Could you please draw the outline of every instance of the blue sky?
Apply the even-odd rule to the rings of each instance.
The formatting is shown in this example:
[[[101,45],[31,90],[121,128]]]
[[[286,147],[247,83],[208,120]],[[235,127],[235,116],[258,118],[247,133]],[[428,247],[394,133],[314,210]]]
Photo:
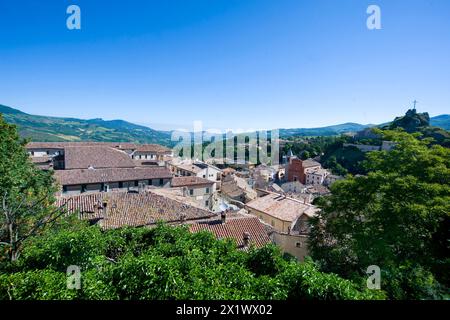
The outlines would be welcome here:
[[[165,129],[192,126],[193,120],[201,120],[206,128],[228,129],[314,127],[345,122],[381,123],[405,112],[412,100],[418,99],[418,111],[428,111],[432,116],[450,112],[450,0],[339,0],[204,0],[104,1],[100,0],[42,1],[0,0],[0,103],[34,114],[88,118],[121,119]],[[66,9],[71,3],[81,7],[82,30],[67,30],[66,25]],[[382,30],[368,30],[366,26],[367,8],[371,3],[381,7]]]

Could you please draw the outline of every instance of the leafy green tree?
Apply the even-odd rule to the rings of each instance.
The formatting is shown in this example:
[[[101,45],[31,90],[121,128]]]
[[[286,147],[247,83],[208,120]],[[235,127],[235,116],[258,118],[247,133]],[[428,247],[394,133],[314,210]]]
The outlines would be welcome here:
[[[47,225],[53,222],[62,214],[61,210],[53,208],[54,199],[53,195],[56,190],[54,186],[51,173],[37,169],[30,161],[24,147],[25,141],[20,141],[16,127],[5,122],[0,113],[0,230],[0,244],[1,254],[0,259],[6,259],[10,261],[16,261],[20,255],[25,241],[30,237],[38,233]]]
[[[190,233],[186,227],[173,227],[161,224],[154,228],[127,228],[101,232],[97,226],[89,226],[86,222],[75,221],[69,217],[57,222],[53,228],[45,231],[27,242],[23,254],[13,269],[0,275],[0,300],[10,299],[15,300],[75,299],[82,300],[98,299],[103,300],[187,299],[232,299],[238,300],[261,299],[376,299],[384,297],[382,292],[369,292],[358,285],[335,275],[329,275],[319,271],[311,262],[301,264],[291,259],[284,259],[279,249],[272,245],[261,248],[252,248],[248,251],[238,250],[236,243],[230,240],[218,240],[209,232]],[[79,265],[81,272],[81,289],[75,290],[67,288],[66,264]]]
[[[363,164],[368,172],[368,176],[350,177],[331,185],[332,196],[319,200],[319,205],[322,209],[318,217],[313,221],[310,242],[312,257],[321,263],[322,270],[336,273],[347,278],[356,279],[364,275],[369,265],[378,265],[383,272],[382,285],[392,298],[435,298],[438,294],[440,283],[448,287],[448,280],[440,270],[449,268],[448,226],[450,211],[450,149],[436,145],[431,145],[429,140],[418,140],[416,136],[403,132],[389,131],[381,132],[384,140],[394,141],[396,145],[392,151],[369,152],[368,159]],[[407,282],[399,270],[407,270],[411,277]]]
[[[309,151],[305,150],[301,155],[301,159],[304,160],[310,158],[311,158],[311,153],[310,155]]]

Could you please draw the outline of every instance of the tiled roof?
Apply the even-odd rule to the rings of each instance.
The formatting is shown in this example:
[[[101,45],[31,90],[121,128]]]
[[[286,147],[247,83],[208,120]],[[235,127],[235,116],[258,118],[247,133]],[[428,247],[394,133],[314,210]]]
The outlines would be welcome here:
[[[291,222],[295,221],[299,217],[304,214],[310,217],[314,216],[319,209],[316,207],[288,197],[274,193],[270,193],[251,201],[246,204],[246,208],[253,209],[264,213],[284,221]]]
[[[250,237],[250,243],[257,247],[261,247],[271,242],[265,227],[259,220],[257,217],[243,217],[245,218],[231,219],[227,219],[225,223],[223,223],[219,220],[208,221],[208,222],[197,223],[190,225],[190,232],[197,232],[205,230],[209,231],[215,235],[218,239],[228,238],[235,239],[238,247],[243,247],[244,245],[243,237],[244,233],[248,233]]]
[[[244,195],[249,199],[253,199],[257,197],[256,191],[251,188],[248,184],[245,179],[235,176],[226,176],[222,181],[221,188],[221,192],[227,195],[232,198],[237,197]]]
[[[172,150],[166,147],[160,145],[154,144],[142,144],[140,145],[135,145],[135,147],[131,149],[133,149],[138,152],[153,152],[163,154],[168,154],[172,153]]]
[[[305,170],[305,174],[309,174],[321,176],[325,176],[329,174],[330,173],[327,169],[319,168],[308,168]]]
[[[167,179],[172,178],[171,171],[164,167],[139,167],[137,168],[118,168],[96,169],[85,169],[63,170],[56,170],[54,174],[57,181],[62,185],[75,185],[84,184],[103,183],[110,182],[129,181],[166,178]]]
[[[182,218],[187,221],[192,220],[209,218],[216,215],[210,211],[191,206],[180,201],[176,201],[149,191],[138,193],[114,192],[93,193],[67,197],[62,197],[58,198],[58,205],[66,204],[67,209],[69,213],[73,213],[80,212],[82,217],[102,217],[100,224],[102,228],[107,229],[118,228],[126,226],[145,226],[154,224],[160,221],[169,222],[180,222]],[[106,208],[99,210],[97,206],[101,204],[106,201]]]
[[[209,180],[204,178],[193,176],[187,176],[185,177],[173,177],[172,180],[172,184],[171,182],[172,187],[195,186],[209,186],[214,184],[215,182]]]
[[[313,185],[315,186],[308,187],[306,191],[309,193],[313,194],[326,195],[331,193],[331,192],[326,186],[320,185]]]
[[[228,167],[224,169],[222,171],[223,174],[231,174],[236,172],[236,170],[230,167]]]
[[[173,164],[173,166],[179,169],[181,169],[185,171],[191,172],[196,174],[202,171],[203,169],[198,166],[197,166],[194,164]]]
[[[305,168],[319,166],[320,166],[322,165],[318,162],[311,159],[307,159],[302,161],[302,167]]]
[[[38,157],[32,157],[30,158],[33,163],[50,163],[52,159],[50,156],[40,156]]]
[[[202,206],[199,201],[194,198],[196,197],[186,196],[186,195],[182,187],[160,188],[156,187],[152,187],[151,192],[171,199],[179,201],[194,207],[199,207],[203,209],[205,209],[204,208],[203,204]]]
[[[120,150],[106,146],[72,146],[64,148],[65,156],[65,169],[86,169],[92,166],[94,168],[130,168],[135,167],[135,164],[128,154]]]
[[[43,149],[63,149],[67,147],[78,146],[107,146],[123,150],[132,150],[145,151],[159,153],[169,153],[172,151],[170,149],[160,145],[154,144],[137,144],[133,143],[111,142],[91,142],[88,141],[84,142],[31,142],[26,145],[26,148]]]

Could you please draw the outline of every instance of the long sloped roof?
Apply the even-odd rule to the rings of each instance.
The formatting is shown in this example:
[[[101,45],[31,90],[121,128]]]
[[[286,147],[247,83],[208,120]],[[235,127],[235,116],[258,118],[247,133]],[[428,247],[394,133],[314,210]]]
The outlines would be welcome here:
[[[90,167],[97,168],[131,168],[136,166],[130,156],[123,151],[107,146],[71,146],[64,149],[65,155],[65,169],[86,169]]]
[[[186,204],[182,202],[156,194],[150,191],[138,193],[116,192],[107,192],[92,193],[80,195],[59,197],[57,201],[57,205],[61,206],[65,204],[68,213],[77,213],[82,217],[90,217],[101,218],[100,224],[103,229],[112,229],[127,226],[133,226],[135,227],[153,225],[159,221],[169,222],[178,222],[184,220],[208,219],[216,215],[213,212]],[[102,205],[106,202],[106,208]]]
[[[162,179],[160,178],[169,179],[173,177],[170,170],[164,167],[159,167],[153,166],[151,167],[125,168],[86,169],[60,170],[56,170],[54,174],[57,181],[62,185],[75,185],[84,184],[105,183],[125,181],[145,180],[154,179]]]

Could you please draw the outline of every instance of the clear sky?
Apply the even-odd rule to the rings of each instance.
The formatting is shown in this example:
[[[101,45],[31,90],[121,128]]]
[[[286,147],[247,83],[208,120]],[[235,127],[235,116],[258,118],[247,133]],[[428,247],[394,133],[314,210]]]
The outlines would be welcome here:
[[[56,0],[44,1],[0,0],[0,103],[34,114],[88,118],[121,119],[165,129],[172,126],[191,127],[194,120],[201,120],[207,128],[232,129],[314,127],[347,122],[382,123],[404,113],[413,100],[418,99],[418,111],[428,111],[431,116],[450,112],[450,0],[307,0],[160,0],[148,1]],[[382,30],[369,30],[366,26],[367,8],[371,3],[381,7]],[[71,3],[81,7],[81,30],[68,30],[66,26],[66,9]]]

